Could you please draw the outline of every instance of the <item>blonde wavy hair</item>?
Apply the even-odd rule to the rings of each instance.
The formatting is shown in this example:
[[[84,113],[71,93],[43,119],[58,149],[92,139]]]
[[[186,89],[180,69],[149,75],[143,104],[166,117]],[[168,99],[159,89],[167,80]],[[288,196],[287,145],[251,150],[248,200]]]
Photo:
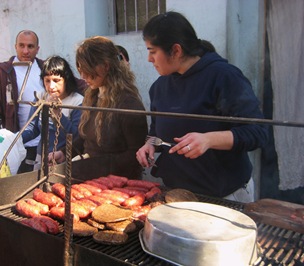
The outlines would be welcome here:
[[[99,76],[105,76],[104,80],[99,89],[88,88],[85,93],[83,102],[83,106],[88,106],[108,108],[114,108],[118,106],[119,101],[121,95],[127,93],[139,99],[141,99],[139,92],[135,84],[135,77],[133,73],[124,61],[120,57],[117,49],[112,41],[107,38],[100,36],[96,36],[87,39],[82,42],[77,49],[76,54],[76,65],[80,74],[84,73],[93,79]],[[107,112],[99,111],[95,119],[95,128],[98,145],[101,145],[101,132],[102,126],[105,121],[110,122],[114,112]],[[79,126],[79,133],[85,138],[84,128],[90,117],[91,110],[83,110]],[[101,73],[98,71],[104,71],[107,73]]]

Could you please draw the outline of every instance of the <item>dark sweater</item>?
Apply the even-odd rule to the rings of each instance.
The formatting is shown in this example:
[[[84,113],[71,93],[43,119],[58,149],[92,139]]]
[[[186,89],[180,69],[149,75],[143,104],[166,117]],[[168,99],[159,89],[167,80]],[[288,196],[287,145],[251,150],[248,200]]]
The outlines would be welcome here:
[[[98,111],[91,111],[89,122],[85,126],[85,132],[86,136],[80,136],[73,144],[74,149],[73,156],[77,155],[76,150],[83,154],[88,153],[91,159],[76,163],[73,167],[73,177],[81,179],[89,179],[93,177],[104,176],[111,174],[121,175],[133,179],[140,179],[143,170],[136,158],[136,152],[144,144],[148,129],[147,124],[146,116],[142,115],[119,113],[114,112],[112,120],[104,124],[102,131],[102,144],[98,146],[95,128],[95,118]],[[143,104],[137,99],[129,95],[123,95],[116,108],[123,109],[144,110]]]
[[[246,184],[251,176],[252,167],[247,152],[256,149],[265,145],[268,138],[266,126],[250,124],[240,124],[234,123],[163,117],[153,117],[149,134],[158,136],[166,141],[173,142],[173,137],[180,137],[190,132],[205,132],[231,130],[235,139],[232,151],[210,150],[196,159],[188,159],[181,155],[168,153],[168,148],[164,147],[156,163],[157,167],[152,169],[152,175],[162,177],[166,186],[173,188],[185,188],[197,193],[213,196],[222,197],[230,194]],[[150,91],[151,111],[209,115],[216,116],[264,118],[259,108],[259,103],[248,80],[239,69],[232,65],[215,53],[207,53],[194,65],[188,71],[182,75],[176,73],[168,76],[161,76],[151,87]]]
[[[8,61],[0,63],[0,116],[2,127],[7,129],[13,132],[16,132],[20,130],[19,126],[18,111],[19,105],[17,101],[19,95],[18,92],[18,88],[16,74],[15,70],[13,66],[13,63],[15,56],[13,56]],[[11,103],[7,103],[7,86],[10,82],[12,87],[11,95],[12,101]],[[35,59],[37,62],[40,69],[42,69],[43,64],[43,60],[36,58]]]

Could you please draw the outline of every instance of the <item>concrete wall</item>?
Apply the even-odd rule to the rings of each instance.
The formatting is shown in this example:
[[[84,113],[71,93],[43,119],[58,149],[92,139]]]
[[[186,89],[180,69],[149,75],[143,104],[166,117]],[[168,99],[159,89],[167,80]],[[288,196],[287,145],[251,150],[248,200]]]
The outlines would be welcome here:
[[[0,61],[6,61],[11,55],[15,55],[15,38],[18,32],[24,29],[30,29],[36,32],[39,37],[40,43],[40,50],[37,57],[44,59],[49,56],[54,54],[58,54],[64,57],[74,66],[75,48],[75,44],[81,41],[85,35],[84,0],[29,0],[25,1],[21,0],[1,0],[0,5]]]

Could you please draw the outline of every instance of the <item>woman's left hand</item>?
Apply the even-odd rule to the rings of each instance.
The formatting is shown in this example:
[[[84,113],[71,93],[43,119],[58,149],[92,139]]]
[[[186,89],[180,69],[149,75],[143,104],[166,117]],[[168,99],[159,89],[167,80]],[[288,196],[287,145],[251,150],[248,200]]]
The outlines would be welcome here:
[[[180,138],[174,138],[174,140],[178,143],[168,151],[170,152],[168,153],[172,153],[176,152],[181,155],[183,155],[187,158],[194,159],[200,156],[206,152],[208,150],[209,146],[208,142],[208,138],[204,137],[204,135],[205,134],[192,132],[187,134]]]
[[[169,150],[169,153],[177,152],[178,154],[183,155],[187,158],[194,159],[200,156],[206,152],[209,148],[220,150],[230,150],[233,146],[233,135],[231,131],[220,131],[216,132],[212,132],[202,133],[192,132],[187,134],[180,138],[173,138],[179,144],[177,144]]]

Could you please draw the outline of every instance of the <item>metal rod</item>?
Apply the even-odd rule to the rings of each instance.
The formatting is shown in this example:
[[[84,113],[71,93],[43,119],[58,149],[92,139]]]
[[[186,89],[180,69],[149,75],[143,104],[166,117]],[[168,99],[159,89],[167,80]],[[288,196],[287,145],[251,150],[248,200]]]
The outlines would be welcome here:
[[[125,109],[109,108],[96,107],[80,106],[64,105],[60,105],[60,108],[73,109],[83,110],[98,111],[103,111],[121,113],[127,113],[139,115],[161,116],[166,117],[184,118],[201,120],[214,121],[226,122],[231,123],[235,123],[258,124],[263,124],[276,126],[299,127],[304,127],[304,123],[293,121],[283,120],[285,121],[279,120],[266,119],[252,118],[237,117],[217,116],[208,115],[188,114],[182,113],[160,112]],[[53,104],[51,103],[44,103],[47,104]],[[31,102],[26,102],[29,103]]]
[[[14,203],[7,204],[5,205],[1,205],[0,207],[0,211],[5,209],[8,208],[15,206],[16,202],[22,198],[37,187],[38,186],[47,180],[48,177],[46,176],[44,177],[35,183],[27,189],[14,199]]]
[[[73,214],[71,214],[71,182],[72,160],[72,134],[67,134],[66,139],[66,172],[65,170],[66,175],[65,180],[65,205],[64,238],[65,242],[64,259],[64,265],[67,266],[72,266],[73,264],[73,255],[72,242],[73,236],[72,238],[73,226]]]
[[[21,130],[18,133],[13,141],[4,155],[0,164],[0,170],[3,165],[9,154],[16,143],[20,137],[21,135],[30,123],[37,115],[40,111],[42,109],[43,105],[40,105],[30,118],[25,124]]]
[[[43,105],[42,114],[42,120],[41,135],[42,147],[42,151],[41,156],[42,154],[41,163],[41,175],[48,176],[49,172],[48,164],[49,136],[49,105],[45,104]]]
[[[13,62],[13,66],[26,66],[28,67],[23,81],[19,96],[17,100],[18,104],[21,101],[23,94],[28,78],[29,74],[31,69],[32,63],[31,61],[25,61],[21,62]]]
[[[48,178],[49,177],[45,176],[43,177],[38,181],[31,186],[26,190],[18,196],[16,197],[14,201],[16,202],[17,201],[22,198],[37,187],[38,186],[46,181]]]

